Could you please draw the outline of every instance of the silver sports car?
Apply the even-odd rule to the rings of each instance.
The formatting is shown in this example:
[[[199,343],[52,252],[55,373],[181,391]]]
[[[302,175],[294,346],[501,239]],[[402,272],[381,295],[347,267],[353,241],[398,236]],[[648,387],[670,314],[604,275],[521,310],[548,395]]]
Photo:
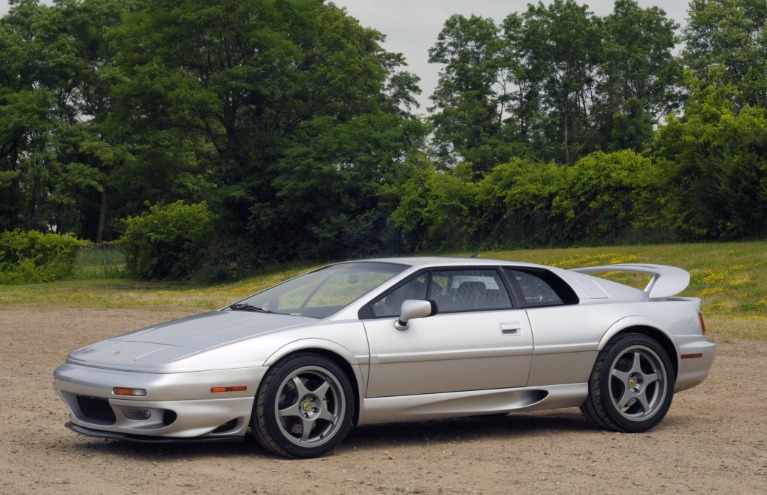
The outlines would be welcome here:
[[[55,387],[70,410],[70,429],[89,436],[145,442],[241,440],[250,429],[264,448],[281,455],[302,458],[322,455],[341,443],[352,425],[507,413],[577,406],[594,425],[614,431],[643,432],[658,424],[668,411],[674,392],[690,388],[704,381],[714,360],[715,346],[706,339],[699,298],[674,297],[689,284],[689,274],[682,269],[658,265],[623,264],[567,270],[524,263],[490,260],[431,258],[394,258],[338,263],[313,271],[254,295],[220,310],[146,328],[75,350],[55,372]],[[639,272],[651,280],[644,291],[587,274],[597,272]]]

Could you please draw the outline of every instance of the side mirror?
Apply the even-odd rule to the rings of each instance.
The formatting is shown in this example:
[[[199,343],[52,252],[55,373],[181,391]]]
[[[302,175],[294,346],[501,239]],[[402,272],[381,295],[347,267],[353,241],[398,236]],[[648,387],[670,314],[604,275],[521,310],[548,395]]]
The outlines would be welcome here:
[[[409,328],[408,321],[414,318],[421,318],[431,316],[437,312],[436,304],[434,301],[424,300],[407,300],[402,303],[400,316],[398,320],[395,321],[394,325],[397,330],[404,331]]]

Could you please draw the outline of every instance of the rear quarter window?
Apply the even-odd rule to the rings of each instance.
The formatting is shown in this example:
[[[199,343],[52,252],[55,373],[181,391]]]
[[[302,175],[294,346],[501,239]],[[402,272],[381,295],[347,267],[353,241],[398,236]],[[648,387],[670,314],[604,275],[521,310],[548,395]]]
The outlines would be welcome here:
[[[531,268],[505,268],[507,274],[521,297],[522,306],[529,307],[551,306],[572,304],[576,304],[580,301],[572,288],[560,278],[548,270]]]

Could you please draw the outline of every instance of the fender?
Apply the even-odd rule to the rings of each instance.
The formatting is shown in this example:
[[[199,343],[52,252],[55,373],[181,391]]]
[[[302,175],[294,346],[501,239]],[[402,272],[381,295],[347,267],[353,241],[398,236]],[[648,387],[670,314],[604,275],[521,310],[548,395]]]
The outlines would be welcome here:
[[[266,359],[263,364],[265,366],[271,366],[287,355],[295,352],[307,349],[320,349],[328,351],[341,356],[350,366],[354,367],[365,364],[369,361],[369,355],[359,358],[346,348],[335,342],[326,339],[316,338],[305,338],[295,340],[279,348]]]
[[[369,359],[369,355],[358,358],[346,348],[333,341],[317,338],[306,338],[293,341],[279,348],[264,361],[263,367],[270,367],[287,355],[304,350],[314,350],[319,349],[327,351],[339,356],[350,366],[357,384],[358,396],[361,400],[365,395],[367,384],[367,376]],[[362,410],[358,406],[360,417],[362,416]]]
[[[597,350],[602,351],[609,341],[618,334],[629,328],[636,327],[650,327],[656,330],[665,336],[667,341],[673,345],[675,352],[675,356],[668,356],[672,359],[676,360],[679,353],[679,349],[675,339],[672,336],[657,320],[646,316],[635,315],[622,318],[611,325],[602,337],[598,345]]]

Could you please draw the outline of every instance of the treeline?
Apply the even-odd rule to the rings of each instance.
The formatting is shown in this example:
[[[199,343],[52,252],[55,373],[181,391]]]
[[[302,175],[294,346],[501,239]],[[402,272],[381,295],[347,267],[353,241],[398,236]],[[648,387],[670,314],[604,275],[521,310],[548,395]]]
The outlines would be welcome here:
[[[476,17],[449,17],[428,55],[442,69],[428,118],[417,115],[418,78],[404,70],[403,56],[382,50],[383,34],[363,27],[343,10],[321,0],[58,0],[50,7],[33,0],[11,0],[11,11],[0,20],[0,230],[20,229],[73,234],[97,242],[122,238],[134,277],[232,279],[267,263],[298,258],[327,259],[430,250],[475,248],[488,237],[493,245],[520,246],[754,238],[767,234],[767,9],[762,0],[692,0],[688,25],[682,30],[658,8],[640,8],[634,0],[616,0],[613,13],[601,18],[573,0],[534,4],[499,23]]]

